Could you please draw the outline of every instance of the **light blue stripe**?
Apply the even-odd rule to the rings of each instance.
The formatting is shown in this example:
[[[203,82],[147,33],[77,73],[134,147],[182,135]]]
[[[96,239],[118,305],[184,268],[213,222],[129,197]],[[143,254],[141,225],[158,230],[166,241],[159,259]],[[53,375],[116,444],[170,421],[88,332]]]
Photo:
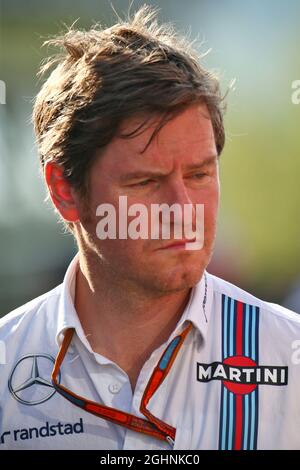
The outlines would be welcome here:
[[[255,399],[256,391],[253,391],[250,396],[251,396],[251,427],[250,442],[250,446],[249,450],[254,450],[254,439],[255,421]]]
[[[234,346],[233,342],[234,338],[234,310],[235,302],[232,298],[231,300],[230,315],[230,345],[229,356],[233,356],[234,354]]]
[[[223,424],[222,447],[223,449],[230,450],[232,449],[233,429],[234,398],[233,393],[228,391],[226,387],[224,387],[224,400],[223,407],[224,419]],[[231,298],[229,298],[230,306],[228,309],[228,299],[226,296],[225,311],[224,334],[224,358],[226,358],[233,355],[234,347],[233,340],[234,342],[234,311],[235,301]],[[228,426],[228,442],[226,442],[226,423]],[[227,416],[227,400],[229,403],[228,419]],[[229,339],[228,336],[228,323],[229,325]],[[227,348],[228,345],[229,351]]]
[[[228,442],[228,450],[232,450],[233,432],[233,417],[234,411],[233,407],[234,403],[234,394],[231,392],[229,392],[229,423]]]
[[[180,339],[179,335],[178,337],[174,338],[161,360],[159,366],[160,369],[163,370],[166,368],[170,360],[171,356],[173,352],[180,340]]]
[[[244,346],[245,352],[245,356],[249,357],[249,323],[250,319],[249,314],[249,306],[250,305],[246,304],[245,313],[245,342]]]
[[[224,315],[223,334],[223,358],[225,358],[228,356],[227,347],[227,333],[228,315],[228,296],[225,296],[224,309]]]
[[[247,449],[248,435],[248,430],[249,422],[248,424],[249,418],[249,396],[248,394],[244,396],[244,411],[245,409],[244,417],[244,433],[243,450],[249,450]]]
[[[227,409],[227,399],[228,391],[226,387],[222,385],[224,387],[223,394],[222,419],[223,419],[222,426],[222,437],[221,450],[226,450],[226,444],[225,440],[226,436],[226,429]]]
[[[256,310],[254,306],[252,306],[251,325],[251,357],[255,362],[256,360],[255,353],[256,349],[255,347],[256,345],[255,340],[256,340],[255,336],[256,320]]]

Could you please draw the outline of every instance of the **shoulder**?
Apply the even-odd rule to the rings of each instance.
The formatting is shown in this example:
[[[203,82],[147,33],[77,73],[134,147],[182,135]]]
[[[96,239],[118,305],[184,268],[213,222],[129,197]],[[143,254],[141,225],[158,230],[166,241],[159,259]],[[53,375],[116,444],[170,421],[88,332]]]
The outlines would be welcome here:
[[[226,355],[234,356],[238,344],[239,353],[250,357],[261,364],[273,364],[288,367],[289,371],[289,379],[291,383],[299,384],[300,342],[300,318],[299,314],[277,304],[265,301],[236,286],[213,275],[209,275],[213,293],[215,312],[221,311],[218,322],[221,318],[222,331],[221,329],[222,346],[226,351]]]
[[[235,285],[218,277],[211,274],[207,273],[211,281],[214,293],[217,294],[226,296],[232,299],[258,308],[265,318],[266,319],[275,320],[281,321],[291,325],[300,331],[300,315],[293,311],[278,304],[265,301],[257,297]]]
[[[0,340],[5,341],[11,338],[15,339],[21,335],[27,335],[27,332],[30,332],[32,338],[37,336],[38,331],[47,327],[47,323],[53,318],[58,307],[58,303],[61,289],[61,285],[60,285],[50,291],[34,299],[15,309],[1,318],[0,321]]]

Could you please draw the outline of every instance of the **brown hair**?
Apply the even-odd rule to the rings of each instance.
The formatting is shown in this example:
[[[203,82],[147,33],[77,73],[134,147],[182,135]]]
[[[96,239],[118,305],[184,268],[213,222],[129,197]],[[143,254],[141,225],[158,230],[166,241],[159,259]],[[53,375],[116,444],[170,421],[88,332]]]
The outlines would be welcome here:
[[[42,76],[52,65],[56,66],[36,97],[33,113],[33,119],[39,153],[42,166],[48,161],[54,161],[62,167],[65,177],[84,197],[88,192],[88,181],[89,169],[96,155],[117,135],[126,138],[132,137],[144,126],[140,126],[132,134],[119,134],[120,126],[128,118],[139,115],[146,117],[144,124],[154,115],[160,116],[160,121],[147,146],[158,131],[166,122],[189,106],[198,102],[205,103],[208,108],[214,131],[217,150],[220,155],[224,145],[223,104],[218,79],[200,65],[191,43],[186,39],[177,35],[170,24],[158,25],[156,18],[157,9],[144,5],[131,17],[103,30],[98,24],[88,31],[75,30],[73,26],[63,35],[45,42],[44,44],[58,47],[64,51],[48,59],[38,73]]]

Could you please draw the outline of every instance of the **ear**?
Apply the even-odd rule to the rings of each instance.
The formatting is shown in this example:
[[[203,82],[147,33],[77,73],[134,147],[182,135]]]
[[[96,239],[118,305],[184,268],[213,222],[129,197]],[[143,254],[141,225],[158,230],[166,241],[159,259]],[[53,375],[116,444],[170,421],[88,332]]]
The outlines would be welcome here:
[[[44,169],[44,175],[47,186],[53,203],[57,209],[64,220],[68,222],[75,222],[79,220],[79,216],[75,200],[73,196],[73,190],[69,182],[65,179],[63,175],[63,171],[60,166],[52,162],[46,162]]]

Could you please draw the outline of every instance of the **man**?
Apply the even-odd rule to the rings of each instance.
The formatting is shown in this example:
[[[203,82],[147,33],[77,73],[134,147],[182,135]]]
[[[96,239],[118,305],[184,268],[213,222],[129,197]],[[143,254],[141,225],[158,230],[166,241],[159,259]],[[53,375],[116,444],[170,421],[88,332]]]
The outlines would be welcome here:
[[[57,65],[37,96],[33,116],[40,158],[50,196],[57,211],[77,239],[78,253],[68,269],[62,285],[19,308],[1,320],[1,339],[6,347],[7,364],[1,368],[1,449],[300,449],[299,369],[295,347],[300,337],[300,321],[296,313],[263,301],[205,271],[213,253],[219,198],[219,160],[224,144],[222,102],[217,79],[200,66],[188,45],[167,26],[159,27],[154,20],[155,11],[143,6],[131,19],[104,30],[71,31],[50,43],[64,48],[64,55],[55,57],[43,70]],[[192,236],[174,236],[177,222],[184,226],[186,222],[170,212],[169,224],[172,232],[170,238],[163,237],[163,210],[155,224],[150,217],[153,205],[192,207]],[[137,221],[146,228],[141,237],[124,235],[124,197],[128,208],[126,230],[135,221],[133,207],[145,213]],[[198,214],[202,216],[203,237],[199,236]],[[108,217],[111,206],[118,216],[117,222]],[[204,205],[204,214],[196,211]],[[135,236],[142,227],[135,227]]]

